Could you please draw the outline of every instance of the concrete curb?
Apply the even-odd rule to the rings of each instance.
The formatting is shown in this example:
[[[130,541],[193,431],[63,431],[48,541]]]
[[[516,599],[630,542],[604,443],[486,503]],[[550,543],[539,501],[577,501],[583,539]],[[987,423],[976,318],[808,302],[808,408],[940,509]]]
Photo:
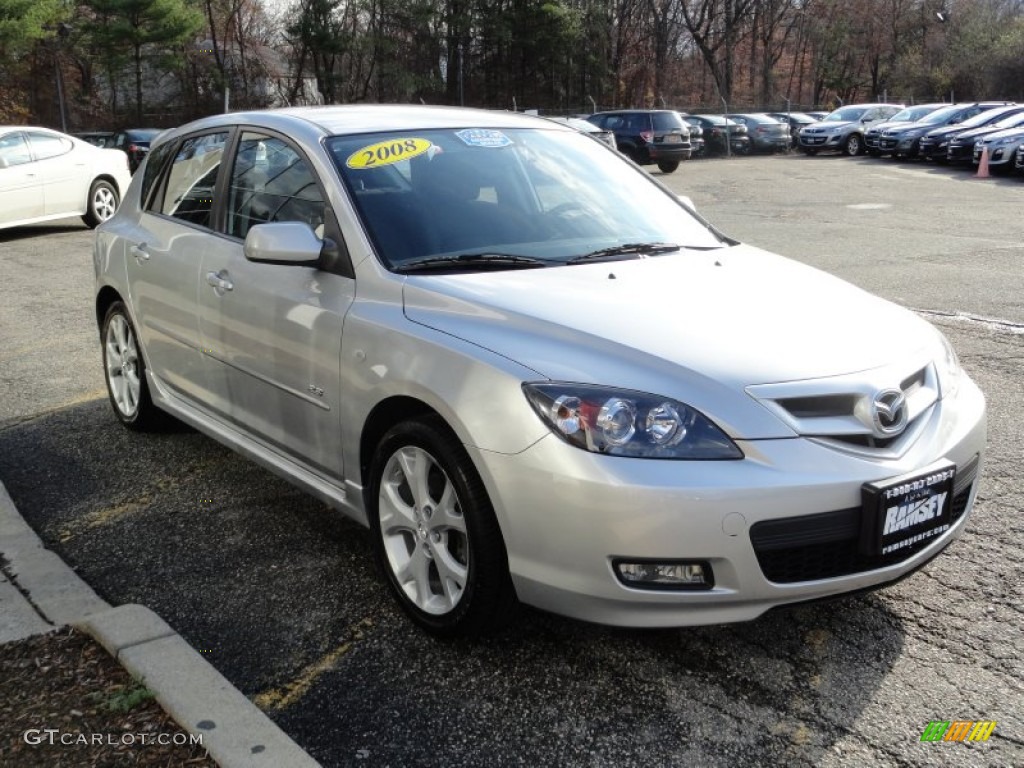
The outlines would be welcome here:
[[[159,703],[187,732],[203,735],[203,746],[222,768],[311,767],[319,765],[156,614],[142,605],[109,606],[32,531],[20,514],[0,481],[0,553],[7,564],[0,578],[0,606],[14,627],[32,635],[67,623],[91,635],[132,674],[154,692]]]

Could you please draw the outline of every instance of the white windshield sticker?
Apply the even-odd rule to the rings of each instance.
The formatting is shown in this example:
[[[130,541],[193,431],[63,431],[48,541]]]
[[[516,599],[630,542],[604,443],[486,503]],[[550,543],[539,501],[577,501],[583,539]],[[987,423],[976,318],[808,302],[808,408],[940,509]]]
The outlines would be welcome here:
[[[469,146],[494,148],[508,146],[513,143],[505,134],[500,131],[488,129],[466,129],[456,132],[456,136]]]

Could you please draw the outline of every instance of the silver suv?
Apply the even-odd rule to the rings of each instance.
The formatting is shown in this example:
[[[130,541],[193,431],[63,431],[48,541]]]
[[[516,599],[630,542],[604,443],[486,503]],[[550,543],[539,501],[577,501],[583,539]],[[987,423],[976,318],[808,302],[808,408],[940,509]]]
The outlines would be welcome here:
[[[886,104],[860,104],[844,106],[830,113],[821,121],[802,128],[799,135],[799,147],[805,154],[812,155],[825,150],[839,151],[849,156],[856,156],[864,153],[866,149],[864,138],[865,131],[874,124],[888,119],[901,110],[904,105]]]

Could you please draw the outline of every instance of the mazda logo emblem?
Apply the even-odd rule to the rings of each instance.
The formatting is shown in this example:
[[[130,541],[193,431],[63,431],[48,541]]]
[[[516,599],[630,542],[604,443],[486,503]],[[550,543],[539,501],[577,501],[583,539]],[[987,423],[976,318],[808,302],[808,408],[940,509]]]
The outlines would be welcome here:
[[[874,396],[872,403],[872,410],[874,427],[879,436],[890,437],[900,434],[906,426],[907,418],[906,399],[902,391],[893,389],[879,391]]]

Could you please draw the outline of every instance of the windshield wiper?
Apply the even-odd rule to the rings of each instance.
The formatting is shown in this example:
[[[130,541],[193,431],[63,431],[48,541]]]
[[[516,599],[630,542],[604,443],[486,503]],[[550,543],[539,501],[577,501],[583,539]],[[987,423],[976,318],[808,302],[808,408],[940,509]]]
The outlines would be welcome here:
[[[497,253],[473,253],[451,256],[429,257],[403,263],[394,268],[397,273],[411,273],[439,270],[468,268],[497,269],[518,269],[544,267],[549,266],[550,262],[527,256]]]
[[[635,255],[639,257],[677,251],[683,248],[677,244],[660,242],[639,243],[629,243],[598,250],[569,259],[566,264],[574,264],[622,256]]]

